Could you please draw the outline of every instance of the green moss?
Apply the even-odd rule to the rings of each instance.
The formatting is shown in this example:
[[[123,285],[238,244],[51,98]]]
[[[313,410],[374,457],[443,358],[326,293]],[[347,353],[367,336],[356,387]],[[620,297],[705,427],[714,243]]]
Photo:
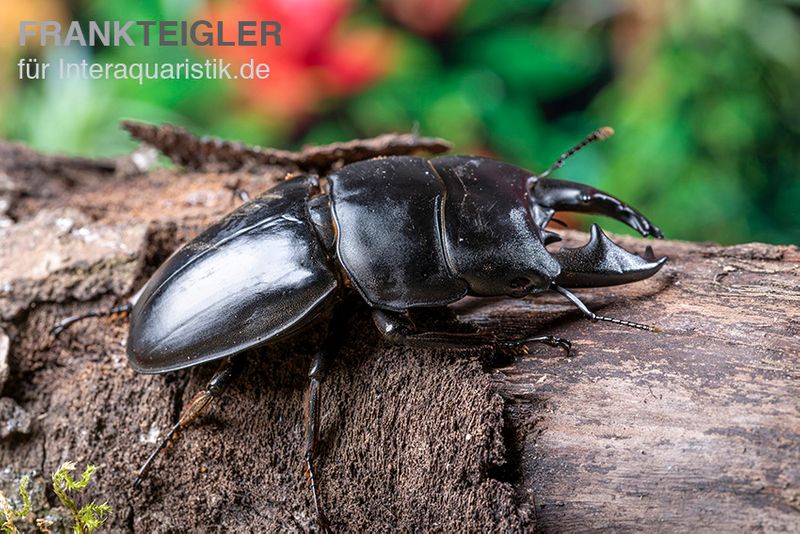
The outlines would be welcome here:
[[[83,472],[79,480],[73,479],[70,473],[76,469],[76,464],[72,462],[65,462],[53,475],[53,489],[63,506],[68,509],[74,520],[73,530],[75,534],[87,534],[101,527],[111,513],[111,506],[106,502],[99,504],[91,502],[80,508],[70,496],[71,492],[83,492],[88,486],[97,467],[90,464]]]
[[[19,493],[23,503],[23,508],[20,510],[14,510],[11,506],[6,497],[0,492],[0,507],[5,520],[0,527],[3,533],[14,534],[18,532],[14,522],[14,518],[25,518],[30,512],[31,508],[30,499],[27,490],[27,485],[29,481],[29,476],[24,476],[20,481]]]

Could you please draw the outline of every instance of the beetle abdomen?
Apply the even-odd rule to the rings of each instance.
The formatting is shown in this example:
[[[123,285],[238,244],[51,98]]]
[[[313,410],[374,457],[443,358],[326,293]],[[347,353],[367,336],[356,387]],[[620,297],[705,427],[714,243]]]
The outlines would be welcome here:
[[[356,287],[366,300],[377,307],[392,310],[401,310],[418,306],[437,306],[456,301],[467,293],[467,284],[449,270],[442,245],[442,206],[445,194],[444,184],[434,173],[427,159],[415,157],[389,157],[354,163],[329,176],[331,202],[337,233],[337,256]]]
[[[140,372],[158,373],[190,366],[236,353],[292,332],[312,319],[322,304],[337,288],[337,278],[328,267],[324,250],[307,218],[306,205],[311,189],[310,177],[298,177],[284,182],[233,212],[173,254],[155,273],[143,290],[132,311],[127,355],[133,368]]]

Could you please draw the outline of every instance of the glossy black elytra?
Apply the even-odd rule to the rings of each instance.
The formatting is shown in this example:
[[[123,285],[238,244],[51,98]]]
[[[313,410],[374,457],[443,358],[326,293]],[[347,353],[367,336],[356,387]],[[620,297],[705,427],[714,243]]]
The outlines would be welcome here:
[[[131,366],[141,373],[163,373],[222,358],[222,367],[182,413],[179,420],[140,469],[137,485],[160,449],[218,395],[233,374],[232,357],[244,350],[293,335],[354,289],[371,306],[376,327],[390,341],[424,347],[452,347],[485,344],[518,346],[538,341],[570,350],[569,341],[549,335],[502,341],[490,333],[419,332],[408,313],[415,307],[443,307],[468,295],[522,297],[552,289],[571,300],[586,317],[652,331],[650,326],[596,315],[566,288],[608,286],[646,279],[661,269],[667,258],[655,259],[649,246],[643,258],[620,248],[594,224],[588,244],[551,253],[546,246],[561,239],[546,227],[558,210],[604,214],[626,223],[644,236],[662,237],[660,230],[634,209],[610,195],[581,184],[546,177],[586,144],[612,135],[609,127],[591,133],[540,176],[506,163],[482,157],[452,156],[430,159],[408,156],[377,158],[350,164],[322,179],[306,175],[291,177],[231,213],[173,254],[129,303],[110,311],[131,313],[127,351]],[[327,344],[314,358],[311,369],[305,464],[320,525],[325,528],[314,468],[320,414],[320,384],[339,332],[336,313]],[[54,329],[56,334],[80,318],[101,315],[101,311],[62,320]]]

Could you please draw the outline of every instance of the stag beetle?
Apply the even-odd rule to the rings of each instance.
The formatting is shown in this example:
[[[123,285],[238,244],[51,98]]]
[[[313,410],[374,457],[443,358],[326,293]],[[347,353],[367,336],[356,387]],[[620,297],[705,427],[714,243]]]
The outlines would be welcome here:
[[[220,359],[224,362],[203,391],[199,392],[139,471],[138,483],[159,451],[212,401],[234,374],[232,355],[293,335],[354,289],[371,308],[378,331],[390,341],[416,346],[442,348],[483,344],[512,347],[540,342],[570,350],[570,341],[549,335],[504,341],[487,332],[468,333],[419,331],[408,312],[415,307],[444,307],[467,296],[520,298],[552,289],[567,298],[588,318],[649,330],[654,327],[593,314],[568,288],[609,286],[642,280],[656,274],[667,258],[656,259],[648,246],[643,258],[616,245],[594,224],[587,245],[551,252],[545,247],[561,239],[546,226],[560,210],[602,214],[620,220],[646,236],[661,238],[662,232],[635,209],[608,194],[583,184],[546,178],[572,155],[590,142],[607,138],[614,130],[601,127],[563,155],[547,171],[538,175],[513,165],[483,157],[449,156],[428,159],[412,156],[381,157],[349,164],[323,178],[307,175],[292,176],[223,218],[171,255],[130,302],[107,312],[131,312],[127,349],[130,365],[140,373],[164,373]],[[319,523],[324,526],[314,466],[319,427],[321,381],[341,329],[335,315],[325,347],[315,355],[310,371],[305,467]],[[55,327],[56,334],[78,319],[103,313],[95,311],[64,320]]]

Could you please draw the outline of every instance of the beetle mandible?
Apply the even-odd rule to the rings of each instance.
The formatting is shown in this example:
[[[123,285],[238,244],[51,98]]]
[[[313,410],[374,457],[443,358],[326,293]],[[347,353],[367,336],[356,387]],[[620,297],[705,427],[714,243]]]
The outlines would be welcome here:
[[[233,356],[248,349],[291,336],[355,289],[371,308],[376,327],[390,341],[420,347],[447,348],[479,344],[511,347],[540,342],[570,350],[570,341],[547,335],[505,341],[489,332],[468,333],[420,331],[408,315],[413,308],[444,307],[467,296],[520,298],[550,290],[565,296],[588,318],[649,330],[654,327],[593,314],[568,288],[609,286],[642,280],[656,274],[667,258],[656,259],[648,246],[643,257],[627,251],[609,240],[595,223],[587,245],[551,252],[545,247],[561,238],[546,227],[558,210],[601,214],[620,220],[644,235],[662,239],[662,232],[638,211],[609,194],[579,183],[548,178],[567,158],[591,142],[609,137],[614,130],[600,127],[560,157],[548,170],[538,175],[516,166],[484,157],[448,156],[429,159],[412,156],[382,157],[351,163],[321,179],[310,175],[292,176],[234,211],[171,255],[127,305],[67,318],[53,328],[56,334],[79,319],[110,313],[130,312],[127,352],[130,364],[138,372],[152,374],[169,372],[220,359],[224,362],[202,391],[197,394],[141,468],[135,482],[137,486],[158,453],[218,395],[233,375]],[[319,524],[326,525],[319,499],[314,463],[319,431],[321,383],[341,330],[335,313],[327,341],[310,366],[305,465]]]

